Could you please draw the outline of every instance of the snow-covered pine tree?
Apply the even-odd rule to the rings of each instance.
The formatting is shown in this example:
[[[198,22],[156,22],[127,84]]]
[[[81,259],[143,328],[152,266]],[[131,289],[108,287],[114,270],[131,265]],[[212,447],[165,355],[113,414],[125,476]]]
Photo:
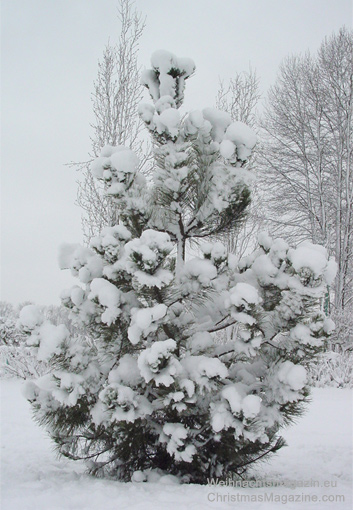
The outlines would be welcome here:
[[[278,430],[299,414],[308,395],[305,366],[317,351],[332,328],[332,322],[319,311],[318,302],[335,272],[335,262],[328,260],[325,248],[307,243],[292,249],[281,239],[273,240],[264,234],[260,236],[258,250],[249,257],[238,261],[217,239],[218,235],[237,228],[244,219],[250,196],[251,177],[246,165],[257,138],[242,122],[232,122],[228,114],[209,108],[181,116],[179,109],[183,101],[185,80],[193,74],[195,66],[192,60],[179,58],[163,50],[152,55],[152,69],[144,72],[142,78],[154,103],[141,105],[139,112],[152,136],[155,149],[155,169],[153,182],[149,183],[137,170],[138,162],[134,153],[122,146],[105,146],[91,168],[95,177],[104,181],[119,210],[120,222],[116,225],[105,229],[91,241],[90,248],[68,245],[61,249],[60,264],[78,278],[78,284],[62,294],[63,303],[80,324],[85,324],[88,339],[70,337],[67,328],[46,323],[33,305],[22,310],[21,321],[39,358],[51,363],[51,373],[27,384],[26,396],[33,406],[36,419],[47,428],[60,453],[72,459],[85,459],[92,474],[113,476],[121,480],[153,480],[166,473],[178,476],[183,482],[206,483],[208,477],[242,474],[253,462],[283,445]],[[228,344],[220,344],[217,334],[235,325],[237,334]],[[187,246],[191,241],[198,242],[200,257],[189,257]]]

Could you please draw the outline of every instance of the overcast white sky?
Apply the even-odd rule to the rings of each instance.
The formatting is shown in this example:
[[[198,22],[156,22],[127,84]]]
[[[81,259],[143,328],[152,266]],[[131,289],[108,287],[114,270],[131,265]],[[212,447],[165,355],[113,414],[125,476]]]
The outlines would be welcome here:
[[[81,242],[80,209],[75,205],[77,173],[64,164],[73,161],[85,161],[90,148],[91,92],[97,69],[97,64],[108,38],[114,43],[118,38],[117,0],[1,0],[2,46],[2,157],[1,204],[2,212],[1,239],[1,299],[17,303],[28,300],[41,304],[58,303],[60,291],[73,283],[70,276],[57,268],[57,247],[64,242]],[[288,54],[317,50],[323,38],[344,25],[352,26],[352,0],[136,0],[136,6],[147,17],[140,55],[141,64],[149,67],[149,55],[157,49],[166,49],[178,55],[194,58],[197,68],[195,76],[187,82],[185,107],[195,109],[213,105],[219,77],[228,78],[236,71],[248,70],[250,64],[258,73],[264,91],[274,82],[280,61]]]

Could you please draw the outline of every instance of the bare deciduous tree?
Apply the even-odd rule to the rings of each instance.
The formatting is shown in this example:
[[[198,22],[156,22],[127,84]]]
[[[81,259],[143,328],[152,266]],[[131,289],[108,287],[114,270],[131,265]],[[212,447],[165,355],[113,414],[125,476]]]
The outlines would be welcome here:
[[[256,108],[261,96],[259,92],[259,79],[255,71],[250,68],[248,72],[243,72],[237,73],[231,78],[227,84],[221,79],[216,100],[216,104],[218,109],[228,112],[231,116],[233,120],[241,121],[253,128],[256,127]]]
[[[143,89],[140,83],[140,69],[138,63],[138,56],[139,44],[145,25],[145,21],[137,11],[133,10],[131,0],[119,0],[119,17],[121,24],[121,32],[117,45],[106,44],[102,59],[98,64],[98,72],[92,96],[94,119],[92,126],[93,134],[91,138],[92,146],[91,159],[98,156],[102,147],[106,145],[124,145],[133,150],[139,156],[141,167],[147,168],[150,157],[149,151],[143,148],[144,142],[141,135],[142,125],[137,113],[137,109],[143,95]],[[89,168],[91,161],[73,165],[82,172],[83,177],[78,184],[77,202],[84,212],[82,223],[85,241],[89,242],[92,236],[97,235],[106,226],[117,224],[117,215],[116,208],[110,198],[104,194],[104,186],[100,185],[92,176]]]
[[[221,79],[218,92],[216,99],[216,107],[220,110],[225,111],[231,115],[233,121],[240,121],[250,126],[256,131],[257,119],[257,106],[261,97],[259,89],[259,79],[255,71],[250,68],[248,72],[239,72],[226,83]],[[228,236],[226,240],[227,246],[230,251],[241,257],[252,249],[258,233],[263,226],[263,215],[261,209],[261,201],[258,187],[254,182],[252,190],[252,200],[249,209],[247,222],[243,224],[235,235]],[[256,172],[256,160],[257,148],[255,147],[250,161],[247,167]]]
[[[262,126],[265,141],[260,160],[264,184],[268,187],[269,193],[266,201],[268,218],[273,231],[297,243],[305,239],[325,245],[335,257],[338,265],[338,273],[333,290],[332,311],[337,319],[338,333],[352,329],[340,323],[340,319],[352,315],[353,298],[352,293],[353,221],[353,180],[352,157],[353,133],[352,113],[353,99],[353,33],[343,27],[339,33],[325,39],[316,55],[290,56],[282,64],[277,82],[270,90]]]

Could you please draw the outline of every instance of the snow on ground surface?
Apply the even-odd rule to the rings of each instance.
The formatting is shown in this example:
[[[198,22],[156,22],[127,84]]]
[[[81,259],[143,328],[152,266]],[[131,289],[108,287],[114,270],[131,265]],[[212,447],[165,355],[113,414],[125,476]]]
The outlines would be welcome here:
[[[352,389],[319,388],[313,389],[312,396],[313,400],[305,416],[294,426],[285,430],[283,434],[289,445],[257,469],[255,480],[286,484],[287,486],[259,488],[238,488],[227,486],[219,487],[192,485],[177,485],[173,483],[121,483],[110,480],[96,479],[86,475],[80,463],[56,458],[51,442],[44,432],[31,418],[30,406],[21,394],[22,381],[14,380],[2,380],[1,385],[1,477],[2,484],[1,510],[124,510],[181,510],[228,509],[236,507],[247,510],[270,510],[283,507],[287,510],[307,510],[311,509],[344,510],[352,508]],[[317,496],[318,502],[303,502],[308,495]],[[235,498],[255,497],[260,500],[251,502]],[[265,495],[274,500],[261,502],[259,497]],[[334,501],[335,496],[344,496],[345,501]],[[300,482],[305,482],[312,487],[301,487]],[[328,496],[332,501],[325,502],[323,498]],[[300,486],[294,489],[290,487],[296,484]],[[297,501],[289,501],[295,497]]]

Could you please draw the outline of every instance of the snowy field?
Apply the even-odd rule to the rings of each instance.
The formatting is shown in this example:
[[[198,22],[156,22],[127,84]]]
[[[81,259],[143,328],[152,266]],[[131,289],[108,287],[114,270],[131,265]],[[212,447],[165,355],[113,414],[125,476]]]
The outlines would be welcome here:
[[[78,463],[56,459],[51,443],[43,431],[32,421],[29,406],[21,394],[21,381],[4,379],[1,383],[1,461],[2,480],[1,510],[125,510],[192,510],[240,508],[251,510],[281,508],[301,510],[310,509],[346,510],[352,508],[352,390],[327,388],[313,390],[313,400],[306,415],[300,419],[298,425],[287,429],[283,434],[289,445],[268,462],[262,464],[257,470],[256,479],[288,486],[260,488],[243,488],[188,485],[181,486],[169,481],[145,484],[131,483],[124,484],[115,481],[95,479],[84,474],[84,467]],[[258,501],[239,500],[244,496],[257,497]],[[310,495],[317,498],[317,502],[302,501]],[[336,496],[344,496],[345,501],[335,501]],[[261,497],[272,498],[272,501],[261,502]],[[310,487],[300,487],[301,482],[313,485]],[[300,486],[294,489],[290,487],[296,484]]]

